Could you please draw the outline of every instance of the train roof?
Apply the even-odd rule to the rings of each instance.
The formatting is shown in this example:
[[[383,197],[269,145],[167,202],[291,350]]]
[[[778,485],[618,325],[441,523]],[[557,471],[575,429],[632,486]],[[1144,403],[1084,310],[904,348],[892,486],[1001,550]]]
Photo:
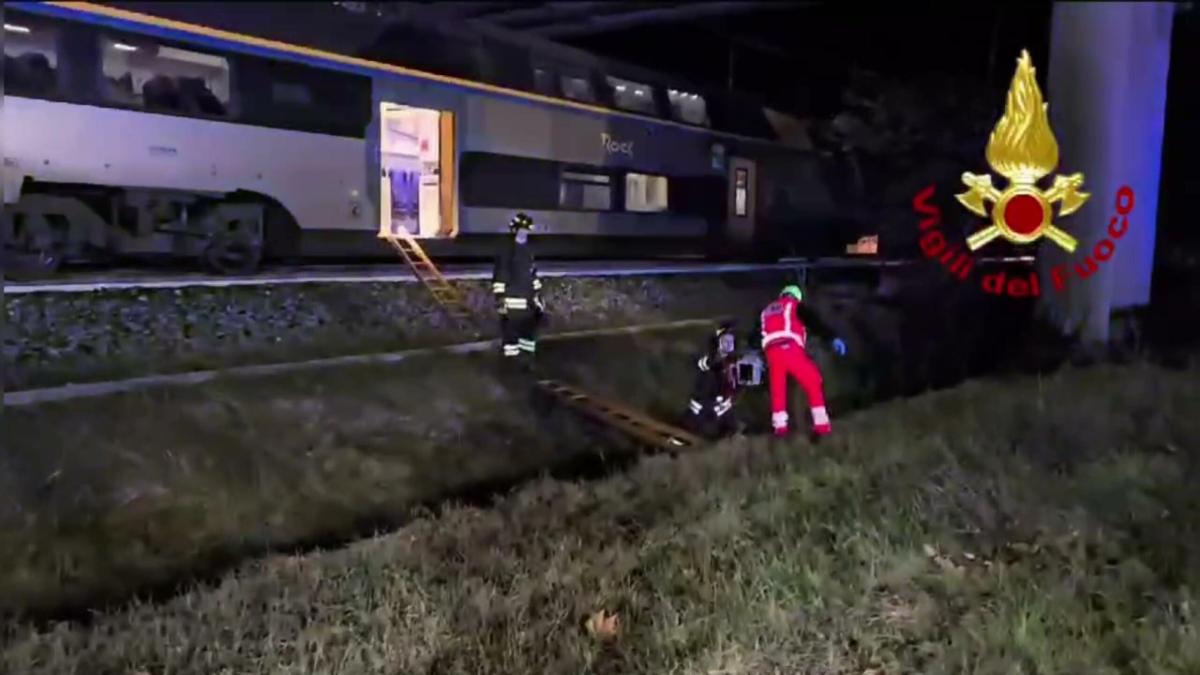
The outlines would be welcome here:
[[[105,23],[129,30],[141,30],[217,43],[224,47],[261,52],[294,60],[319,61],[321,66],[357,66],[353,70],[379,70],[568,107],[621,116],[774,144],[780,142],[779,133],[760,102],[749,96],[717,92],[647,69],[600,57],[575,48],[493,27],[442,20],[409,3],[397,3],[401,10],[385,22],[373,15],[349,11],[335,3],[289,3],[285,12],[274,2],[238,2],[236,11],[214,11],[214,3],[188,2],[117,2],[104,5],[82,2],[9,2],[7,7],[81,20]],[[583,102],[542,93],[527,85],[536,66],[547,66],[563,72],[584,72],[594,79],[612,76],[663,89],[687,91],[704,97],[711,124],[703,126],[617,108],[609,101]]]

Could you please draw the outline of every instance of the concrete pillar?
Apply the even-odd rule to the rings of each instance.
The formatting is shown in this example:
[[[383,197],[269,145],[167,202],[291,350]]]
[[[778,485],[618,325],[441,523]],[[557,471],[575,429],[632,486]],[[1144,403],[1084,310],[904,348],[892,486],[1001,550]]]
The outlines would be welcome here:
[[[1170,43],[1174,4],[1166,2],[1058,2],[1053,8],[1046,96],[1051,124],[1060,148],[1059,173],[1084,172],[1084,190],[1093,196],[1079,211],[1064,218],[1059,225],[1079,239],[1079,247],[1070,255],[1047,240],[1040,244],[1039,259],[1043,279],[1049,279],[1052,267],[1063,264],[1068,269],[1066,289],[1059,293],[1048,287],[1042,297],[1044,314],[1067,333],[1077,332],[1085,342],[1108,342],[1111,312],[1149,304],[1160,177]],[[1132,187],[1137,197],[1127,231],[1116,244],[1115,253],[1089,279],[1079,279],[1074,270],[1106,235],[1109,222],[1115,211],[1115,195],[1122,184]]]

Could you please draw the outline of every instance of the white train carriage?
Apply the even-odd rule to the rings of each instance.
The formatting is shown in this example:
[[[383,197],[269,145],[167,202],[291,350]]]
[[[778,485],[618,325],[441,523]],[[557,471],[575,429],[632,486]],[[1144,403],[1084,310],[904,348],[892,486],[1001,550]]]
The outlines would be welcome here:
[[[819,183],[812,159],[776,143],[712,130],[703,97],[613,76],[531,62],[533,92],[521,91],[258,39],[82,3],[9,3],[5,9],[4,176],[4,250],[51,269],[65,260],[125,259],[152,256],[201,260],[219,271],[253,270],[263,258],[391,255],[376,237],[381,230],[405,228],[438,256],[485,254],[515,208],[530,212],[542,227],[548,254],[644,255],[652,249],[692,253],[721,242],[751,244],[763,234],[760,200],[794,184],[764,192],[757,176],[760,164],[794,180],[798,170]],[[811,191],[792,189],[790,204],[812,207]]]

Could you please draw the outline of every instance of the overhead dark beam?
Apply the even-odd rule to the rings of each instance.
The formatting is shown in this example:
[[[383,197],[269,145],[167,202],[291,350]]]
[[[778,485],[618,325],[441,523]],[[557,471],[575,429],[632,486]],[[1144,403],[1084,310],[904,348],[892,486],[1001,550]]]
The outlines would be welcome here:
[[[523,3],[505,2],[473,2],[452,0],[426,3],[417,2],[380,3],[386,5],[417,5],[427,16],[436,16],[448,19],[473,19],[493,14],[511,11],[514,6]]]
[[[790,9],[809,3],[785,2],[702,2],[681,4],[677,6],[621,13],[596,17],[577,22],[558,24],[530,30],[533,34],[548,38],[556,39],[601,33],[654,23],[685,21],[710,16],[717,16],[758,11]]]
[[[623,10],[635,5],[642,5],[646,3],[622,2],[549,2],[534,6],[526,6],[522,8],[492,13],[480,18],[482,21],[514,30],[521,30],[531,28],[540,23],[557,23],[565,20],[587,15],[610,13]]]
[[[700,24],[698,28],[704,32],[717,38],[722,41],[744,49],[785,59],[797,59],[798,57],[796,53],[777,44],[760,38],[731,33],[724,30]]]

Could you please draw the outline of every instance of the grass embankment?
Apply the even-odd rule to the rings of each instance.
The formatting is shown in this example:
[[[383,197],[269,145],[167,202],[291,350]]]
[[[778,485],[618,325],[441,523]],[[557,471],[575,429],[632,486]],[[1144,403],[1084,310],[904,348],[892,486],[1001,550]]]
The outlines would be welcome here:
[[[188,388],[165,389],[6,410],[7,455],[0,465],[0,481],[12,487],[0,494],[0,545],[6,563],[0,567],[0,610],[65,610],[171,582],[186,573],[210,569],[266,548],[367,534],[373,526],[393,524],[418,504],[487,483],[504,483],[546,467],[565,465],[600,448],[570,416],[550,415],[531,398],[528,387],[499,379],[493,354],[429,357],[390,366],[353,367],[252,380],[241,379]],[[613,392],[610,380],[622,374],[640,380],[639,403],[672,414],[686,405],[690,353],[708,331],[703,328],[624,337],[542,343],[545,364],[587,362],[595,367],[586,381]]]
[[[760,438],[731,440],[701,454],[647,460],[628,473],[586,485],[542,480],[488,509],[464,507],[429,515],[395,532],[336,551],[272,557],[242,566],[215,586],[196,588],[164,604],[139,606],[99,618],[92,626],[18,631],[0,659],[8,671],[26,673],[164,672],[489,673],[563,672],[848,673],[1195,673],[1200,666],[1196,588],[1200,588],[1200,416],[1200,374],[1137,366],[1068,371],[1050,378],[975,382],[953,390],[885,404],[838,422],[837,436],[815,450],[801,440],[778,446]],[[602,608],[620,614],[616,638],[600,643],[580,629],[584,618]],[[308,483],[282,479],[275,498]],[[372,489],[378,468],[363,477],[364,491]],[[340,418],[312,412],[317,426]],[[242,471],[228,481],[249,482]],[[306,508],[301,496],[289,508]]]

